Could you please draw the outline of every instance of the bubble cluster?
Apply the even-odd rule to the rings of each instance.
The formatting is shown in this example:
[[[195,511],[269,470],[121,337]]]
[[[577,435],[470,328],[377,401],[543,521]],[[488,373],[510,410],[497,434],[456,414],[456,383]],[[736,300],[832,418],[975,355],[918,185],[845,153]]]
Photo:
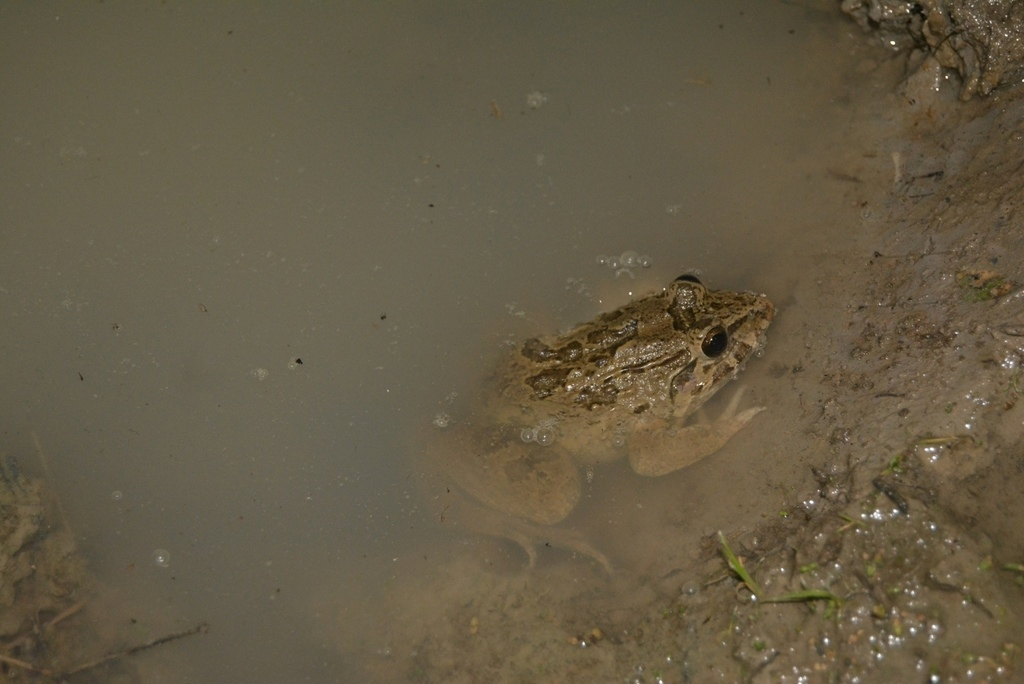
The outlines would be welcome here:
[[[555,429],[552,425],[541,425],[537,426],[524,428],[521,432],[521,438],[523,442],[529,443],[534,442],[542,446],[548,446],[552,444],[556,441],[557,433]]]
[[[627,275],[632,278],[635,278],[634,269],[639,268],[649,268],[653,262],[649,255],[641,255],[637,252],[633,250],[627,250],[617,256],[609,256],[602,254],[598,256],[596,260],[598,265],[606,267],[615,272],[616,277]]]
[[[170,566],[170,553],[167,549],[159,548],[152,552],[152,558],[155,565],[161,568],[166,568]]]
[[[544,93],[536,89],[535,91],[531,92],[526,95],[526,104],[531,109],[537,109],[544,105],[548,101],[548,96]]]
[[[555,442],[556,437],[556,433],[553,427],[549,426],[539,427],[535,432],[533,440],[542,446],[547,446]]]

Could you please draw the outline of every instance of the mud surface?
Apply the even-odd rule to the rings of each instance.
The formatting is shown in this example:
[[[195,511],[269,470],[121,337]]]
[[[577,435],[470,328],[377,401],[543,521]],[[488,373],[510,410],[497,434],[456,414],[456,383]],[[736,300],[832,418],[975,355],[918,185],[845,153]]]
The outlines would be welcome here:
[[[1020,364],[1024,349],[1024,243],[1020,240],[1024,130],[1024,98],[1012,91],[961,106],[918,76],[896,87],[877,115],[888,121],[890,135],[866,144],[862,159],[838,162],[864,217],[854,252],[823,257],[818,271],[804,274],[804,287],[816,291],[820,315],[804,325],[805,346],[773,364],[772,375],[796,400],[799,415],[789,415],[796,460],[811,464],[807,491],[786,493],[781,508],[753,507],[748,526],[722,532],[752,577],[746,583],[726,564],[720,539],[709,530],[697,559],[686,562],[668,552],[662,562],[604,580],[598,568],[582,578],[571,562],[545,567],[542,572],[500,572],[480,554],[455,555],[436,574],[395,589],[379,615],[403,615],[388,624],[390,646],[367,664],[366,678],[376,681],[449,682],[736,682],[1014,681],[1019,675],[1024,629],[1024,533],[1018,499],[1024,477]],[[414,604],[433,606],[414,614],[402,608]]]
[[[207,625],[147,639],[140,620],[117,614],[132,608],[122,605],[112,608],[110,588],[103,588],[89,572],[85,560],[79,551],[73,533],[59,500],[43,479],[28,477],[15,458],[0,454],[0,682],[134,682],[162,680],[167,672],[156,662],[139,669],[134,655],[207,631]]]
[[[78,554],[72,535],[61,519],[58,506],[41,481],[26,476],[15,459],[0,455],[0,610],[0,669],[4,681],[35,681],[48,678],[71,668],[82,657],[82,648],[91,642],[77,614],[85,607],[83,586],[88,583],[84,562]]]
[[[1019,83],[1024,63],[1024,2],[990,2],[983,0],[926,0],[922,2],[908,2],[904,0],[842,0],[842,10],[849,14],[865,29],[876,33],[882,44],[893,50],[916,49],[917,53],[912,61],[912,68],[923,68],[933,73],[933,78],[941,78],[940,66],[956,71],[961,80],[961,97],[966,100],[977,94],[986,95],[1002,84]]]

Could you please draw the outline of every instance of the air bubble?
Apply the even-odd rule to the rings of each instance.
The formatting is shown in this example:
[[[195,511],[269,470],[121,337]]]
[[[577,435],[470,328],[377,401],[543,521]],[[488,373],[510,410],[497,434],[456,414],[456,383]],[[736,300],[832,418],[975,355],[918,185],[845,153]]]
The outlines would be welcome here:
[[[553,427],[545,426],[537,429],[534,435],[534,438],[537,443],[542,446],[548,446],[555,442],[556,438],[556,433]]]
[[[596,259],[597,264],[615,272],[616,278],[626,274],[631,277],[635,277],[633,270],[637,268],[649,268],[653,262],[652,258],[648,255],[641,255],[635,250],[630,249],[623,251],[619,256],[608,256],[604,254],[598,255]]]
[[[167,549],[159,548],[153,551],[152,556],[153,561],[156,566],[162,568],[166,568],[170,566],[170,553]]]
[[[521,432],[521,438],[523,442],[529,443],[534,441],[535,437],[535,430],[531,428],[524,428]]]
[[[544,105],[548,101],[548,96],[541,91],[537,90],[531,92],[526,95],[526,104],[531,109],[537,109]]]
[[[111,495],[111,496],[114,501],[118,501],[122,500],[123,496],[123,493],[119,490],[114,490]]]

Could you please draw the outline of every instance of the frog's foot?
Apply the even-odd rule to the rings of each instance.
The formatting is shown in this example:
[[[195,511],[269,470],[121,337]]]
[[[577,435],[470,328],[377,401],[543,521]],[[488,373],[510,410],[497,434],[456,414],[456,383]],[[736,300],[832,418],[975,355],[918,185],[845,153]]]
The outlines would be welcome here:
[[[717,451],[766,407],[754,407],[736,413],[744,391],[740,389],[733,397],[722,415],[715,422],[694,424],[675,428],[669,422],[661,420],[648,420],[641,424],[630,438],[629,461],[634,471],[640,475],[657,476],[667,474],[692,464]]]
[[[614,571],[608,558],[586,541],[580,534],[573,530],[557,527],[547,528],[521,521],[515,521],[517,527],[514,531],[517,535],[510,537],[524,549],[529,557],[531,569],[535,566],[537,555],[535,545],[541,542],[556,547],[570,550],[597,561],[609,575],[613,575]]]
[[[742,420],[740,427],[744,426],[751,418],[767,408],[768,407],[753,407],[742,412],[737,415],[737,411],[738,407],[746,388],[741,386],[734,394],[719,420]]]
[[[570,550],[597,561],[609,575],[614,574],[611,564],[606,556],[592,546],[578,532],[565,528],[540,525],[482,506],[462,496],[457,506],[458,510],[449,520],[462,527],[475,533],[507,539],[519,545],[527,555],[530,569],[535,568],[538,556],[536,545],[543,544]]]

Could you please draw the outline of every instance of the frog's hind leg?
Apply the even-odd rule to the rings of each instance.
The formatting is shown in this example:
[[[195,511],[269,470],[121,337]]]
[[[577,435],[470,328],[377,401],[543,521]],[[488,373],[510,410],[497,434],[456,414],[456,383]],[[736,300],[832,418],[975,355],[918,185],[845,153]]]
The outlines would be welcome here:
[[[591,545],[577,531],[566,528],[538,525],[478,504],[465,497],[461,497],[456,507],[450,509],[445,521],[474,533],[506,539],[514,542],[522,548],[528,557],[529,568],[534,569],[538,558],[537,545],[542,543],[548,545],[573,551],[596,561],[610,575],[614,574],[611,564],[607,557]]]

